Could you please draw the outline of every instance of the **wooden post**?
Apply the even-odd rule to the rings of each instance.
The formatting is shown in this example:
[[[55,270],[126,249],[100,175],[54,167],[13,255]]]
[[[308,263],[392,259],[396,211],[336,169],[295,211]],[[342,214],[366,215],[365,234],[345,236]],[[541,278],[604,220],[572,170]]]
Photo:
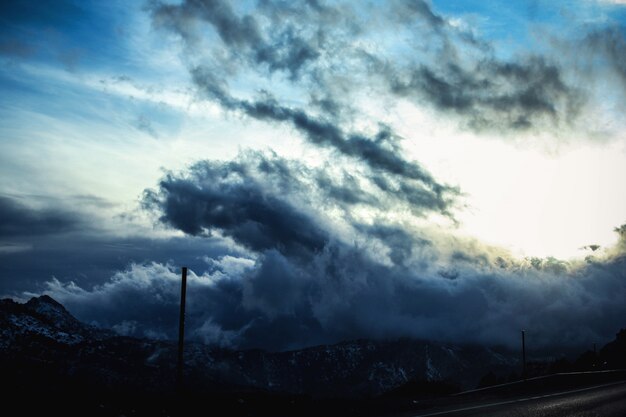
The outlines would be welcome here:
[[[187,267],[183,267],[182,270],[181,293],[180,305],[179,324],[178,354],[177,369],[177,382],[179,387],[182,387],[183,382],[184,348],[184,336],[185,314],[186,294],[187,272]]]

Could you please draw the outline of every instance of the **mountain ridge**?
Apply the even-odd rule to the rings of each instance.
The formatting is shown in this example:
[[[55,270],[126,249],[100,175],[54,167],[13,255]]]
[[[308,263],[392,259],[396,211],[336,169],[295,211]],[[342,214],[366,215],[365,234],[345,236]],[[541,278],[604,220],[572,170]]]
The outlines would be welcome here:
[[[260,350],[234,350],[187,342],[185,352],[185,379],[197,389],[259,389],[268,391],[325,396],[375,396],[392,390],[410,381],[451,381],[464,388],[474,388],[481,375],[490,370],[509,372],[519,365],[517,354],[478,346],[466,346],[411,339],[398,339],[389,341],[355,340],[283,352],[267,352]],[[3,341],[0,345],[0,355],[19,361],[36,361],[44,357],[63,373],[66,368],[91,380],[123,385],[140,386],[158,390],[167,389],[175,383],[176,343],[169,341],[161,341],[120,336],[109,330],[96,328],[80,322],[52,297],[34,297],[24,304],[5,299],[0,301],[0,329]]]

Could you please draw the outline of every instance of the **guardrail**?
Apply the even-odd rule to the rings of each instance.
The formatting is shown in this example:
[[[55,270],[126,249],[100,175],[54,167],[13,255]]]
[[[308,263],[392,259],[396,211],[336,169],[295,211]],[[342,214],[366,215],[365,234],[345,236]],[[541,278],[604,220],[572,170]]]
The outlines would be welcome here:
[[[558,389],[590,384],[613,382],[621,380],[626,380],[626,369],[574,372],[558,373],[542,376],[530,378],[523,380],[476,389],[461,392],[453,395],[456,397],[482,393],[497,394],[505,394],[508,392],[527,391],[541,389]]]

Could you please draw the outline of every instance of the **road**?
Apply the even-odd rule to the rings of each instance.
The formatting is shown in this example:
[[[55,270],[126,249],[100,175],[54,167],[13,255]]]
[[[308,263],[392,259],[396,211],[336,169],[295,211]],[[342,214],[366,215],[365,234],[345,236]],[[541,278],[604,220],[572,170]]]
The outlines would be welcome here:
[[[457,406],[453,409],[445,409],[431,410],[413,414],[412,417],[465,417],[470,416],[493,417],[520,417],[524,416],[543,417],[622,417],[626,416],[626,382],[619,382],[604,385],[547,395],[470,405],[462,406]]]

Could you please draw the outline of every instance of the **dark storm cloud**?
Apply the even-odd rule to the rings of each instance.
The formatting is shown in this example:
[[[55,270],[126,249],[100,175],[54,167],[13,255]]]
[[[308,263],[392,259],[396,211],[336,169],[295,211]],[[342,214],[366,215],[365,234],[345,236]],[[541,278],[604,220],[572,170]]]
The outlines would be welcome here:
[[[347,173],[341,182],[335,180],[328,173],[321,171],[316,176],[315,180],[319,188],[323,189],[329,198],[337,202],[341,202],[350,205],[360,204],[359,203],[376,206],[381,206],[380,200],[375,196],[371,194],[363,192],[359,183],[356,177]]]
[[[576,117],[584,98],[579,88],[565,82],[564,70],[556,61],[544,56],[520,56],[508,61],[497,58],[490,44],[477,38],[471,32],[454,27],[443,17],[434,12],[427,2],[421,1],[395,3],[395,10],[404,22],[425,21],[430,31],[417,28],[412,30],[424,32],[428,39],[431,56],[423,61],[397,65],[380,56],[363,54],[370,67],[376,75],[382,75],[393,94],[430,104],[440,111],[460,116],[466,121],[466,126],[476,130],[522,130],[551,127],[563,127]],[[415,48],[422,49],[419,33],[415,33]]]
[[[416,15],[427,23],[432,28],[438,30],[446,26],[446,21],[439,15],[435,13],[427,2],[422,0],[410,0],[408,1],[403,1],[395,2],[394,12],[396,13],[397,18],[406,23],[410,23],[414,20]]]
[[[390,75],[391,90],[398,95],[424,99],[442,111],[449,111],[467,118],[471,127],[478,129],[500,128],[523,130],[545,124],[557,125],[574,116],[580,99],[578,93],[564,82],[560,69],[556,65],[547,63],[542,57],[534,57],[525,61],[505,63],[494,60],[484,61],[469,69],[463,68],[461,63],[449,62],[447,66],[435,68],[424,65],[400,76]]]
[[[430,106],[459,120],[462,126],[476,130],[519,131],[566,128],[576,120],[586,99],[581,89],[571,83],[557,56],[520,54],[506,60],[498,57],[492,45],[471,31],[450,23],[446,16],[437,13],[428,2],[420,0],[393,2],[365,7],[360,11],[373,19],[368,20],[341,3],[329,6],[308,2],[293,5],[267,0],[245,13],[236,11],[228,4],[218,1],[189,1],[176,5],[156,5],[151,8],[157,25],[168,27],[183,37],[194,81],[207,96],[229,109],[237,108],[252,117],[289,123],[305,133],[314,144],[335,146],[343,152],[370,161],[379,159],[370,155],[374,146],[371,141],[336,141],[336,131],[324,121],[311,117],[308,112],[288,106],[283,101],[238,99],[229,90],[229,84],[237,80],[240,72],[253,71],[265,79],[282,70],[293,86],[309,94],[311,107],[319,109],[337,124],[342,117],[361,117],[349,97],[368,90],[386,97],[399,97]],[[362,46],[372,42],[369,37],[379,29],[384,33],[390,29],[405,35],[395,41],[407,50],[400,56],[388,53],[385,48],[369,48]],[[618,30],[600,35],[605,54],[619,66],[623,41]],[[227,52],[209,52],[198,40],[206,36],[196,27],[199,21],[213,26]],[[591,35],[589,43],[599,42]],[[197,59],[207,53],[208,60]]]
[[[467,342],[494,343],[516,346],[519,329],[525,328],[536,349],[552,346],[577,346],[610,339],[626,314],[623,297],[626,292],[625,252],[557,271],[520,266],[485,265],[479,268],[461,261],[446,270],[380,263],[361,249],[334,241],[328,244],[311,259],[305,260],[288,256],[272,249],[259,254],[254,261],[245,257],[216,257],[211,267],[189,277],[188,321],[191,337],[211,343],[240,348],[259,347],[272,350],[280,350],[357,338],[381,338],[412,337]],[[133,266],[116,274],[109,282],[89,289],[49,280],[47,292],[63,302],[81,318],[94,320],[105,325],[115,325],[121,330],[130,328],[137,335],[176,337],[176,309],[179,286],[179,270],[166,265],[150,263]]]
[[[191,72],[195,83],[211,98],[216,100],[229,109],[239,110],[256,119],[290,123],[305,135],[309,141],[317,145],[329,147],[349,156],[362,160],[375,169],[379,169],[408,178],[419,180],[432,187],[439,189],[444,188],[435,182],[433,178],[418,165],[409,162],[400,157],[397,151],[393,146],[393,134],[386,128],[381,129],[375,137],[371,138],[356,134],[345,134],[340,127],[329,120],[312,117],[303,110],[283,106],[271,97],[256,101],[238,100],[227,94],[225,86],[216,84],[215,78],[203,68],[197,68]]]
[[[454,204],[454,199],[460,195],[460,189],[448,186],[436,187],[433,191],[409,182],[403,181],[399,181],[384,175],[374,175],[370,178],[380,189],[389,195],[393,195],[411,204],[411,209],[416,215],[425,210],[440,213],[454,218],[449,210]]]
[[[161,221],[189,234],[197,235],[216,230],[255,251],[274,249],[286,254],[304,256],[322,249],[329,237],[310,218],[287,202],[264,191],[246,171],[247,167],[236,162],[222,164],[205,161],[195,164],[184,178],[170,175],[161,181],[157,192],[147,190],[144,201],[147,206],[162,213]]]
[[[307,64],[307,62],[312,61],[318,58],[320,54],[317,46],[297,35],[297,30],[293,27],[287,27],[281,34],[276,43],[265,47],[257,52],[257,59],[261,62],[265,62],[268,64],[270,71],[286,70],[290,73],[292,78],[298,77],[301,68]]]
[[[261,65],[265,65],[270,72],[279,71],[286,71],[292,79],[296,79],[302,67],[319,56],[317,36],[306,38],[301,35],[296,27],[287,23],[269,32],[264,33],[254,16],[247,14],[240,17],[233,9],[230,2],[218,0],[187,0],[179,5],[157,4],[153,6],[153,15],[156,22],[170,27],[192,42],[195,34],[191,33],[189,27],[193,27],[196,22],[202,21],[211,25],[225,45],[233,49],[233,55],[244,57],[250,62]]]
[[[154,8],[153,13],[158,21],[166,20],[168,24],[172,24],[176,30],[185,33],[186,27],[191,24],[193,19],[202,19],[212,24],[220,37],[226,44],[241,47],[245,47],[262,43],[262,38],[255,20],[252,16],[248,15],[239,18],[232,9],[230,3],[218,0],[190,0],[178,5],[157,4]]]
[[[275,250],[286,256],[309,259],[335,238],[324,226],[326,212],[341,213],[348,226],[358,231],[367,230],[357,221],[351,220],[351,211],[358,207],[367,207],[373,214],[405,206],[413,215],[420,216],[431,211],[447,214],[447,203],[435,197],[432,191],[409,184],[405,181],[361,172],[358,178],[342,169],[326,167],[310,168],[296,161],[283,159],[276,155],[257,152],[247,152],[228,162],[212,161],[200,161],[183,173],[166,175],[160,182],[157,189],[145,190],[143,206],[156,215],[162,223],[191,235],[202,236],[217,232],[256,252]],[[394,249],[394,253],[406,252],[407,249]]]
[[[395,142],[394,133],[384,125],[373,138],[358,134],[347,134],[331,120],[312,117],[302,110],[284,106],[271,97],[255,101],[239,100],[229,95],[225,84],[216,79],[212,73],[202,68],[197,68],[191,72],[195,82],[207,96],[219,102],[228,109],[239,110],[256,119],[289,123],[304,134],[311,143],[338,151],[343,154],[361,160],[374,170],[395,175],[407,179],[418,181],[419,185],[402,182],[398,190],[419,208],[436,209],[448,215],[447,208],[458,193],[457,189],[437,182],[428,172],[415,162],[410,162],[401,157]],[[385,180],[384,189],[390,189],[389,182]],[[379,176],[381,185],[384,177]]]
[[[192,235],[214,229],[255,253],[252,257],[213,258],[214,266],[228,261],[232,266],[217,266],[215,270],[199,270],[194,290],[193,335],[203,341],[236,347],[257,347],[280,350],[355,338],[415,337],[469,342],[514,344],[520,328],[531,329],[535,346],[576,345],[610,338],[626,310],[622,300],[626,290],[624,250],[621,243],[600,258],[588,258],[587,263],[572,264],[551,258],[516,261],[504,252],[491,249],[477,243],[425,232],[419,233],[409,225],[381,220],[366,224],[346,215],[339,230],[326,217],[333,205],[368,205],[369,201],[335,192],[336,185],[354,180],[346,177],[339,180],[325,172],[329,187],[310,180],[323,174],[291,161],[251,152],[230,162],[205,162],[192,167],[189,172],[164,177],[158,190],[146,193],[147,206],[162,216],[162,220]],[[87,305],[97,302],[104,310],[99,313],[100,320],[108,316],[109,297],[141,299],[157,291],[160,296],[165,281],[174,311],[177,272],[165,265],[137,265],[117,275],[110,283],[87,292],[51,281],[49,291],[89,317]],[[110,313],[119,321],[136,321],[136,332],[159,332],[173,338],[175,329],[133,311]],[[130,285],[144,275],[150,282],[147,288]],[[167,314],[165,309],[148,311],[156,317]],[[379,190],[379,201],[394,193]],[[155,268],[167,277],[153,277]],[[355,234],[345,234],[345,226],[351,227]],[[257,237],[260,230],[272,240]]]
[[[122,216],[115,216],[112,224],[103,222],[102,212],[118,212],[119,207],[107,200],[93,195],[69,195],[62,198],[31,194],[18,196],[0,196],[0,296],[15,295],[27,290],[40,291],[44,282],[52,277],[73,282],[90,289],[95,283],[104,282],[118,271],[125,269],[133,262],[154,262],[166,263],[173,259],[197,269],[207,264],[204,258],[239,254],[244,251],[221,239],[186,237],[147,237],[153,234],[129,224]]]
[[[398,225],[389,225],[381,223],[376,223],[372,225],[362,224],[355,224],[357,230],[371,238],[379,239],[380,242],[389,249],[389,259],[396,265],[404,265],[406,261],[411,259],[414,250],[432,244],[428,239],[419,237]]]
[[[205,97],[218,103],[225,109],[239,111],[250,117],[260,120],[289,124],[299,131],[313,145],[331,149],[364,163],[378,175],[380,183],[385,182],[385,191],[391,189],[391,183],[397,183],[394,188],[408,201],[414,204],[415,212],[436,211],[450,216],[449,208],[459,193],[457,189],[438,182],[417,163],[404,159],[397,144],[397,138],[390,127],[381,125],[377,133],[370,135],[345,132],[337,118],[346,111],[334,93],[324,87],[326,83],[318,80],[319,70],[313,69],[310,73],[313,84],[319,87],[323,98],[317,100],[318,94],[311,94],[316,105],[325,112],[326,117],[312,115],[309,111],[280,102],[267,91],[254,100],[238,98],[231,93],[229,82],[231,71],[225,70],[224,57],[215,55],[210,65],[197,65],[190,69],[193,82]],[[242,54],[255,57],[257,63],[266,63],[271,71],[284,68],[274,59],[267,58],[265,50],[289,51],[286,56],[299,58],[294,61],[288,58],[291,81],[305,60],[300,57],[313,57],[318,55],[303,46],[303,39],[296,36],[290,19],[294,19],[298,26],[307,28],[306,33],[318,33],[308,29],[308,18],[322,26],[336,24],[339,20],[330,18],[327,10],[316,3],[303,5],[306,17],[300,17],[275,3],[267,1],[262,3],[261,9],[273,21],[272,30],[281,34],[277,38],[265,29],[251,16],[239,16],[227,5],[220,2],[188,2],[178,5],[162,5],[153,7],[155,21],[162,25],[169,25],[184,38],[190,55],[197,48],[195,37],[199,35],[192,23],[199,16],[214,27],[220,38],[234,55]],[[270,47],[266,47],[265,38],[277,41]],[[290,17],[281,23],[277,18],[278,14],[282,17]],[[396,180],[384,178],[389,175],[400,178]],[[342,192],[345,198],[349,198],[346,188]],[[238,59],[233,56],[232,63]]]
[[[7,238],[23,236],[54,234],[68,232],[76,230],[83,222],[82,217],[78,214],[60,210],[53,208],[46,208],[36,209],[22,203],[18,200],[4,196],[0,196],[0,238]]]
[[[24,291],[42,291],[44,282],[54,277],[64,282],[71,282],[87,289],[106,281],[117,272],[125,269],[134,262],[147,263],[154,261],[164,264],[175,260],[177,265],[186,265],[195,270],[203,270],[206,266],[205,257],[215,257],[240,254],[243,250],[234,248],[222,240],[203,237],[152,238],[137,236],[117,236],[94,230],[75,233],[69,238],[64,235],[26,236],[20,239],[12,237],[7,244],[0,243],[0,296],[17,295]]]

